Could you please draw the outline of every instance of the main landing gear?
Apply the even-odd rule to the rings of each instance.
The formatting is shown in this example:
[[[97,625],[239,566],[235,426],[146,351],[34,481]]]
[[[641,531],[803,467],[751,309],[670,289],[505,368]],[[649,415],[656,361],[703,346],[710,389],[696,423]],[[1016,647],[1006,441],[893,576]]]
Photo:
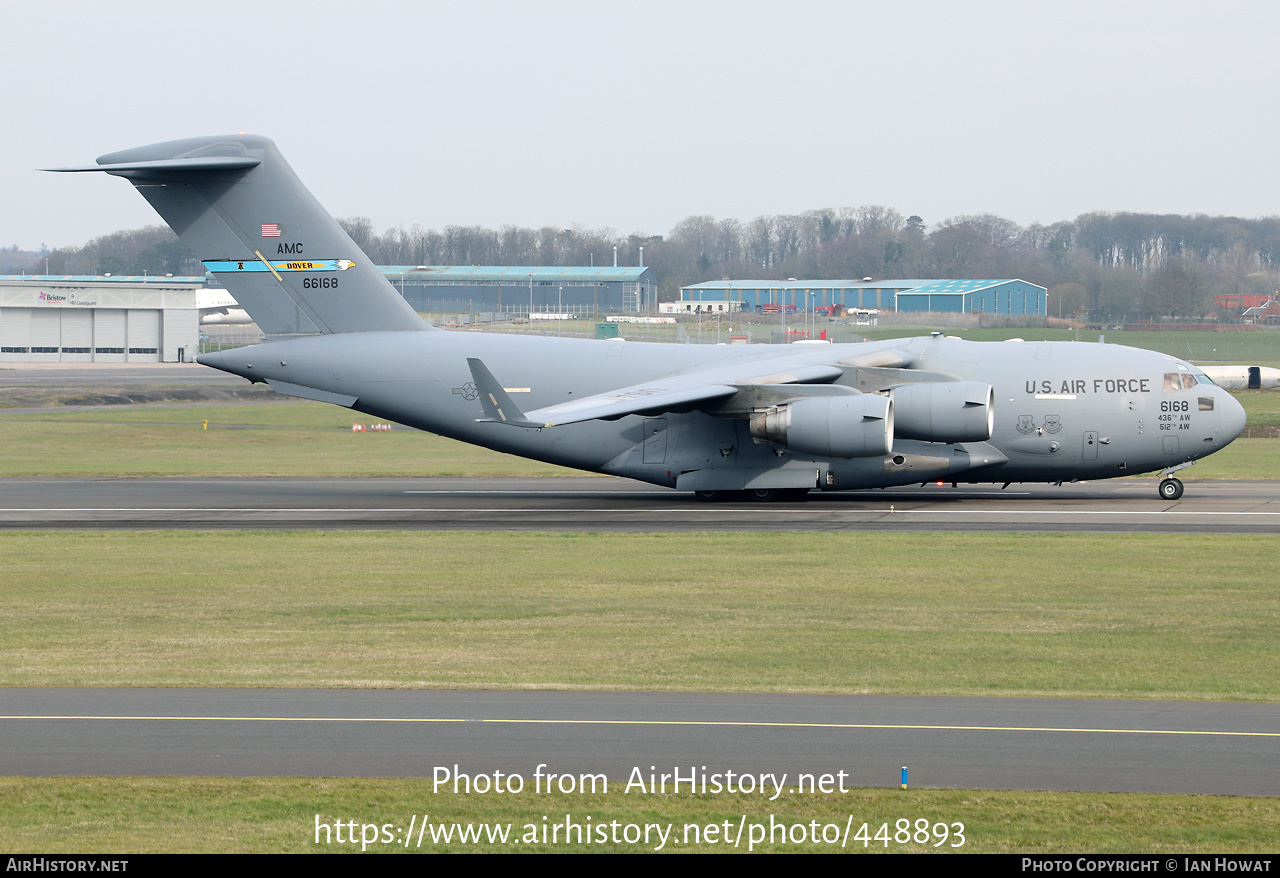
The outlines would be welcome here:
[[[810,489],[770,489],[762,488],[740,491],[718,490],[695,491],[695,495],[700,501],[709,502],[743,501],[764,502],[774,502],[783,501],[792,502],[804,500]]]

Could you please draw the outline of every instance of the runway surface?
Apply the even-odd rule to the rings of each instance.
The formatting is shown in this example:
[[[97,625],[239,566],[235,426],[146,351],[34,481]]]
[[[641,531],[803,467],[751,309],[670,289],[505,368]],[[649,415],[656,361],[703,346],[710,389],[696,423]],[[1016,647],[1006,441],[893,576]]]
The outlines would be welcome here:
[[[522,479],[0,479],[0,528],[275,528],[473,530],[566,530],[649,532],[763,530],[824,531],[940,531],[1059,533],[1111,532],[1280,534],[1280,483],[1259,481],[1189,481],[1183,499],[1171,502],[1157,498],[1154,479],[1122,480],[1071,485],[941,486],[811,495],[807,501],[790,503],[703,503],[690,495],[621,479],[587,477]]]
[[[54,387],[98,389],[104,387],[112,388],[151,387],[167,385],[191,385],[243,387],[245,382],[220,371],[194,363],[179,364],[175,363],[5,363],[1,368],[0,387],[33,387],[43,389]]]
[[[1280,795],[1280,705],[1028,699],[638,693],[298,690],[11,689],[0,692],[0,775],[358,776],[433,777],[437,765],[475,775],[519,772],[530,784],[540,763],[543,773],[603,773],[613,782],[624,782],[634,773],[689,773],[788,774],[791,789],[801,773],[843,775],[845,786],[898,786],[901,767],[907,765],[912,786],[1212,794]]]

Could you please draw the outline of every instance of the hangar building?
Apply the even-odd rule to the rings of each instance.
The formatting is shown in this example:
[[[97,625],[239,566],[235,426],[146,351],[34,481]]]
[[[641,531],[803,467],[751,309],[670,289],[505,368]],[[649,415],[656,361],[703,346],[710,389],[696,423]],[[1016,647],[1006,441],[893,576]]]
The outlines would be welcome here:
[[[927,279],[891,279],[878,281],[862,280],[731,280],[711,281],[681,288],[682,302],[709,302],[740,301],[742,309],[755,310],[766,303],[793,307],[797,310],[834,305],[857,308],[920,312],[933,311],[1047,316],[1047,288],[1016,279],[948,280]]]
[[[898,293],[896,309],[900,312],[944,312],[1047,316],[1047,288],[1016,279],[988,280],[940,280]]]
[[[13,276],[0,276],[0,362],[181,362],[194,360],[199,343],[199,311],[196,306],[196,292],[205,286],[205,278],[179,277]]]
[[[438,266],[385,266],[380,269],[415,310],[436,312],[527,311],[543,312],[588,310],[595,307],[612,313],[646,311],[656,300],[658,283],[653,271],[644,267]]]

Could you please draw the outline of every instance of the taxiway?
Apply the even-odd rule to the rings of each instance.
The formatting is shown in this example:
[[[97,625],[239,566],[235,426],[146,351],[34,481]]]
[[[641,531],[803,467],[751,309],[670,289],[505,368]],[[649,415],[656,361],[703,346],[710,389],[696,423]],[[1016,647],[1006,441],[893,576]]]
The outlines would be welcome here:
[[[434,777],[437,765],[473,774],[554,772],[599,773],[624,784],[633,771],[762,774],[815,775],[845,773],[845,786],[898,786],[901,766],[907,766],[912,786],[1280,796],[1280,705],[1044,699],[665,693],[295,690],[4,689],[0,711],[0,775],[356,776]]]

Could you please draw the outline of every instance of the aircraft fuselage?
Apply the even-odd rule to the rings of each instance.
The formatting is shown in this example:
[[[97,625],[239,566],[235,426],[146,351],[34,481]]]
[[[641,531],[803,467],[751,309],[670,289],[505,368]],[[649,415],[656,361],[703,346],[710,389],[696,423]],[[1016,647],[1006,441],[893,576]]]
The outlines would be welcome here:
[[[828,490],[888,486],[933,480],[976,482],[1089,480],[1170,468],[1221,449],[1243,429],[1244,410],[1225,390],[1196,380],[1194,367],[1169,356],[1122,346],[1054,342],[978,343],[936,336],[848,345],[778,346],[697,346],[465,333],[360,332],[279,340],[202,357],[201,362],[299,395],[350,406],[353,410],[508,453],[681,489],[818,488]],[[718,417],[703,410],[657,412],[536,429],[483,421],[482,404],[466,360],[479,357],[523,410],[536,409],[669,375],[743,363],[759,373],[856,358],[878,351],[898,351],[913,359],[913,369],[992,385],[994,401],[991,438],[983,442],[940,442],[895,438],[888,453],[865,457],[821,457],[751,437],[745,417]],[[862,374],[856,365],[833,383],[856,387]]]
[[[310,193],[269,138],[239,134],[172,141],[115,152],[65,172],[103,172],[129,180],[272,340],[255,346],[201,356],[200,362],[304,398],[319,400],[511,454],[698,492],[708,499],[744,490],[761,500],[801,491],[880,487],[930,481],[1059,481],[1104,478],[1179,467],[1224,447],[1245,427],[1244,409],[1198,369],[1173,357],[1119,346],[1060,342],[978,343],[941,336],[842,345],[702,346],[444,332],[428,327]],[[1166,477],[1159,496],[1176,501],[1182,483]]]

